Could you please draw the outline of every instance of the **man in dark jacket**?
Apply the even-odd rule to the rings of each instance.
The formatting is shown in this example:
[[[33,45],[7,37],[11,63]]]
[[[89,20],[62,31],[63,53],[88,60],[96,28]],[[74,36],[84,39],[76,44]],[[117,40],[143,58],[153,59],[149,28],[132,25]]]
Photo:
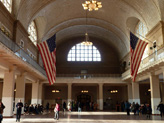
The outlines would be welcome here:
[[[5,107],[1,101],[0,103],[0,123],[1,123],[1,122],[3,119],[3,111]]]
[[[160,103],[157,107],[157,109],[160,111],[161,119],[164,113],[164,105],[161,101]]]
[[[23,105],[24,104],[20,101],[22,100],[19,100],[16,106],[17,110],[16,117],[16,123],[17,121],[20,122],[21,114],[22,109]]]

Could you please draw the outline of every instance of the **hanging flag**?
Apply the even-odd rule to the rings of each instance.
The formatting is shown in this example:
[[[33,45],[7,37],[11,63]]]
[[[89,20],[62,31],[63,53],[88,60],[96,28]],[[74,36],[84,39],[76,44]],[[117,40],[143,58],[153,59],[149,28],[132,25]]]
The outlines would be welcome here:
[[[37,45],[38,48],[40,52],[42,59],[46,72],[49,83],[51,86],[56,80],[56,35],[55,33],[52,37],[47,40],[42,42]]]
[[[137,74],[140,64],[144,51],[148,43],[142,40],[137,37],[132,33],[130,31],[130,51],[131,59],[130,57],[131,69],[131,76],[134,83],[135,81],[135,77],[136,79]]]

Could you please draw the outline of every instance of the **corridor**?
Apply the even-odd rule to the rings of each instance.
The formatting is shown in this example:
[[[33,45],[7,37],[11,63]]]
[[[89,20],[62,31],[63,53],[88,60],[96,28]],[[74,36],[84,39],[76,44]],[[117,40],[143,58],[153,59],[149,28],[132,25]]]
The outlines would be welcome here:
[[[50,113],[41,115],[30,115],[22,116],[21,121],[23,123],[55,123],[53,122],[62,123],[110,123],[145,123],[149,122],[150,123],[162,123],[164,120],[164,118],[161,119],[161,117],[159,115],[151,116],[150,120],[145,117],[147,116],[143,115],[139,116],[135,116],[132,114],[129,116],[127,116],[125,112],[80,112],[82,113],[74,112],[67,112],[64,114],[61,110],[60,115],[60,117],[58,121],[53,119],[54,115],[54,113]],[[4,118],[3,122],[1,123],[14,123],[15,121],[15,115],[14,118]]]

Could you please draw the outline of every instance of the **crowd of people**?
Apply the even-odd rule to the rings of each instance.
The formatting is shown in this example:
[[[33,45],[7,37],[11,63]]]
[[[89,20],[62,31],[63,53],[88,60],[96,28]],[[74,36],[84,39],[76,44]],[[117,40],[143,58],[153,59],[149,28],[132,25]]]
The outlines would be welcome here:
[[[79,111],[79,112],[83,110],[88,111],[96,111],[98,108],[98,104],[95,102],[85,102],[87,103],[73,101],[71,102],[72,101],[68,102],[68,103],[67,107],[68,111]],[[66,107],[66,103],[64,101],[63,106],[64,108],[65,106],[65,110],[66,109],[65,105]]]
[[[151,105],[149,104],[143,104],[139,105],[138,103],[133,102],[132,104],[127,101],[125,102],[122,101],[120,104],[121,108],[120,106],[122,112],[126,111],[128,116],[129,114],[130,116],[130,112],[133,112],[135,116],[136,115],[141,115],[146,114],[147,118],[150,119],[150,116],[152,113]],[[22,109],[24,106],[24,114],[26,115],[35,114],[39,114],[43,113],[43,105],[38,104],[31,105],[33,104],[28,105],[27,103],[23,106],[23,104],[20,99],[16,105],[16,122],[20,122],[21,115]],[[91,111],[97,110],[98,105],[97,104],[97,103],[90,102],[85,104],[84,106],[84,104],[80,102],[73,101],[68,102],[68,106],[65,101],[64,101],[62,105],[63,109],[63,113],[64,112],[67,110],[71,112],[72,111],[76,111],[81,112],[82,110]],[[56,102],[54,109],[55,114],[54,119],[57,119],[58,121],[59,117],[60,105]],[[158,109],[160,112],[160,116],[163,117],[164,115],[164,105],[161,101],[157,107],[157,111]],[[0,123],[3,119],[3,112],[5,108],[4,104],[0,101]],[[47,101],[46,107],[46,111],[49,111],[49,104]],[[119,111],[118,108],[117,111]]]
[[[128,116],[129,114],[130,116],[130,112],[133,112],[135,116],[136,115],[142,115],[146,114],[146,116],[149,120],[150,118],[150,116],[152,113],[151,105],[149,104],[143,104],[139,105],[137,101],[137,103],[133,102],[132,104],[127,101],[125,102],[121,102],[121,111],[126,111]]]

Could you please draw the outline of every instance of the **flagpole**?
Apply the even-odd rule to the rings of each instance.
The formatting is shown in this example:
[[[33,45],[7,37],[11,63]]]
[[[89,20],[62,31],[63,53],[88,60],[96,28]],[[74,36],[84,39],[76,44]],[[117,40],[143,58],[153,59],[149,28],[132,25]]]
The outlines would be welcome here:
[[[137,34],[138,35],[145,39],[147,39],[145,40],[151,43],[154,44],[153,41],[150,40],[136,32],[134,33],[128,28],[127,29],[134,34]],[[161,47],[156,44],[156,45],[159,49]]]

